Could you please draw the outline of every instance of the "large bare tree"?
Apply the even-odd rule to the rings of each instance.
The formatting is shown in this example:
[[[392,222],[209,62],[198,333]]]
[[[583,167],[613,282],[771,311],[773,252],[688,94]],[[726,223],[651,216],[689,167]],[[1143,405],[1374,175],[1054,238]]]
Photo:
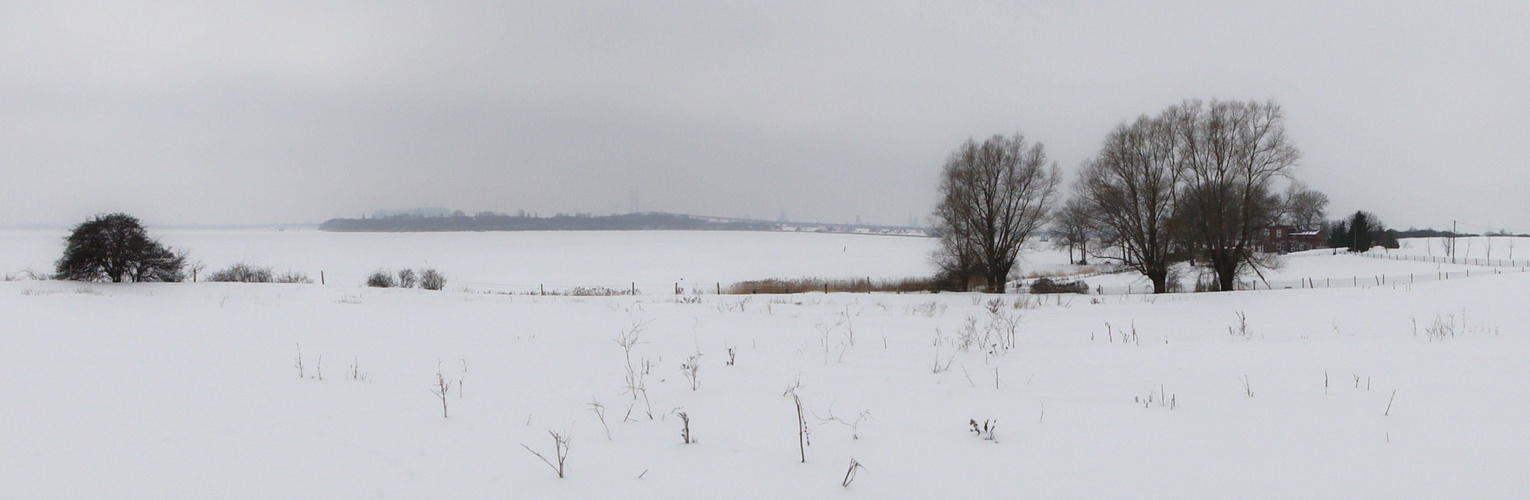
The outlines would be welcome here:
[[[1173,228],[1182,173],[1178,154],[1175,116],[1171,110],[1156,118],[1143,116],[1130,124],[1122,123],[1106,138],[1097,157],[1086,162],[1074,187],[1074,199],[1086,205],[1103,233],[1103,244],[1115,252],[1102,252],[1101,256],[1119,261],[1141,273],[1153,283],[1155,293],[1170,292],[1168,277],[1175,245]]]
[[[1186,222],[1185,233],[1215,273],[1219,290],[1232,290],[1239,270],[1251,269],[1258,273],[1261,264],[1255,253],[1266,229],[1279,221],[1283,207],[1279,195],[1273,192],[1273,183],[1299,161],[1300,153],[1286,136],[1282,108],[1274,102],[1211,101],[1208,105],[1194,99],[1167,111],[1177,136],[1176,147],[1185,184],[1180,195],[1180,217]]]
[[[1008,138],[996,135],[979,144],[970,139],[950,155],[943,166],[939,203],[933,216],[948,235],[955,255],[971,255],[981,268],[987,291],[1001,293],[1005,291],[1008,278],[1017,261],[1019,251],[1033,233],[1050,220],[1060,176],[1055,163],[1049,162],[1042,144],[1029,144],[1019,133]]]

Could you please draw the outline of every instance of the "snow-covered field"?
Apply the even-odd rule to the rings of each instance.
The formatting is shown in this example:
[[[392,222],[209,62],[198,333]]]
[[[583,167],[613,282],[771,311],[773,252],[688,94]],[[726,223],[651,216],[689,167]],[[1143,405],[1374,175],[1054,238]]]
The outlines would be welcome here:
[[[90,284],[25,281],[0,282],[0,451],[0,498],[1523,498],[1530,495],[1530,432],[1523,422],[1530,409],[1530,309],[1523,306],[1530,273],[1384,286],[1145,296],[996,297],[971,294],[847,294],[555,297],[361,288],[352,276],[323,285],[183,284]],[[630,281],[652,261],[713,281],[832,273],[834,264],[860,265],[845,275],[922,275],[928,240],[840,235],[832,243],[805,235],[730,233],[740,241],[711,243],[756,260],[693,255],[697,242],[637,244],[652,233],[588,233],[584,244],[528,250],[440,257],[476,235],[413,235],[393,240],[360,238],[349,247],[214,237],[176,241],[216,269],[232,256],[285,268],[363,274],[380,265],[416,265],[424,259],[458,278],[499,269],[535,269],[549,279]],[[1286,270],[1399,274],[1419,263],[1315,253],[1290,257]],[[9,269],[46,268],[59,250],[24,255],[12,233],[0,256]],[[573,436],[564,479],[521,445],[554,459],[550,430]],[[572,259],[573,249],[615,248],[625,267]],[[797,385],[810,442],[800,464],[797,407],[785,392]],[[998,423],[990,441],[969,431],[971,421]],[[852,459],[864,465],[848,488],[841,486]],[[637,329],[629,358],[615,340]],[[682,443],[680,411],[688,416],[693,444]],[[444,419],[436,376],[450,383]],[[694,390],[682,367],[697,354]],[[629,365],[646,391],[627,390]],[[833,261],[833,250],[862,257]]]
[[[1455,238],[1456,256],[1462,258],[1501,260],[1517,260],[1523,262],[1530,260],[1530,238],[1505,236],[1477,236]],[[1380,253],[1443,257],[1449,254],[1449,238],[1415,238],[1399,240],[1399,249],[1390,250],[1376,249]]]
[[[151,231],[167,246],[189,250],[191,261],[201,261],[210,272],[238,262],[308,273],[316,282],[322,270],[328,284],[360,285],[376,269],[435,267],[449,279],[449,288],[517,292],[566,290],[576,287],[602,287],[627,289],[635,283],[641,292],[671,292],[678,282],[684,289],[703,288],[715,291],[716,285],[756,279],[813,277],[893,279],[928,275],[934,271],[929,261],[936,241],[930,238],[803,233],[672,231],[594,232],[585,231],[404,233],[334,233],[309,230],[183,230]],[[13,273],[26,269],[49,272],[61,253],[67,231],[0,231],[0,272]]]

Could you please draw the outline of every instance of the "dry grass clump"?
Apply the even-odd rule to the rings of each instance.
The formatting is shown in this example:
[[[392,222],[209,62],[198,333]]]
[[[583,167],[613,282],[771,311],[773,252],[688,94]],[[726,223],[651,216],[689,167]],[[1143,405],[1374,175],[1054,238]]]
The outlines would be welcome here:
[[[909,278],[885,280],[873,280],[869,278],[838,279],[816,278],[781,279],[773,278],[769,279],[745,281],[732,284],[723,289],[724,294],[783,294],[813,292],[822,292],[826,293],[839,292],[859,293],[882,292],[907,293],[932,291],[936,288],[932,278]]]

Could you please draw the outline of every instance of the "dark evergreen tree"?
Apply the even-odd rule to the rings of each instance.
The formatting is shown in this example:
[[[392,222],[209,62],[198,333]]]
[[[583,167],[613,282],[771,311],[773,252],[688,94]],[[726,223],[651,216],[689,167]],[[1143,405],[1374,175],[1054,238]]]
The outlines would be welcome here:
[[[1328,232],[1327,243],[1330,248],[1336,248],[1347,247],[1351,244],[1348,227],[1348,222],[1344,220],[1340,220],[1333,223]]]
[[[97,215],[75,227],[66,240],[66,247],[63,257],[56,262],[56,279],[87,281],[179,282],[184,278],[185,254],[172,251],[149,236],[137,218],[122,213]]]
[[[1357,211],[1349,218],[1349,242],[1348,247],[1351,252],[1363,252],[1370,249],[1374,244],[1373,232],[1378,229],[1379,225],[1374,216],[1364,211]]]

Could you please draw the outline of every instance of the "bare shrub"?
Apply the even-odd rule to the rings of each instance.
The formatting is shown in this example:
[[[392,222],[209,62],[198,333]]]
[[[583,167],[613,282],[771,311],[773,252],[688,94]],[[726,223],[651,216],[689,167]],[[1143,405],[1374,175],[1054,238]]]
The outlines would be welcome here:
[[[419,280],[414,270],[406,268],[397,272],[397,282],[399,287],[404,288],[413,288],[418,284]]]
[[[29,267],[16,273],[6,273],[1,281],[19,281],[23,280],[40,281],[48,280],[50,277],[47,273],[37,272]]]
[[[397,285],[391,273],[383,269],[379,269],[367,277],[366,284],[369,287],[384,288],[390,288]]]
[[[1085,294],[1089,294],[1089,286],[1084,281],[1070,281],[1054,280],[1047,278],[1040,278],[1033,283],[1030,288],[1031,293],[1036,294],[1057,294],[1064,293]]]
[[[235,263],[226,268],[214,272],[207,276],[207,281],[218,282],[261,283],[270,283],[275,281],[275,275],[270,267],[261,267],[248,265],[244,263]]]
[[[291,284],[312,284],[313,280],[304,273],[295,271],[287,271],[287,272],[274,276],[274,283]]]
[[[444,289],[447,279],[433,268],[426,268],[420,273],[419,284],[420,288],[428,290],[438,291]]]

